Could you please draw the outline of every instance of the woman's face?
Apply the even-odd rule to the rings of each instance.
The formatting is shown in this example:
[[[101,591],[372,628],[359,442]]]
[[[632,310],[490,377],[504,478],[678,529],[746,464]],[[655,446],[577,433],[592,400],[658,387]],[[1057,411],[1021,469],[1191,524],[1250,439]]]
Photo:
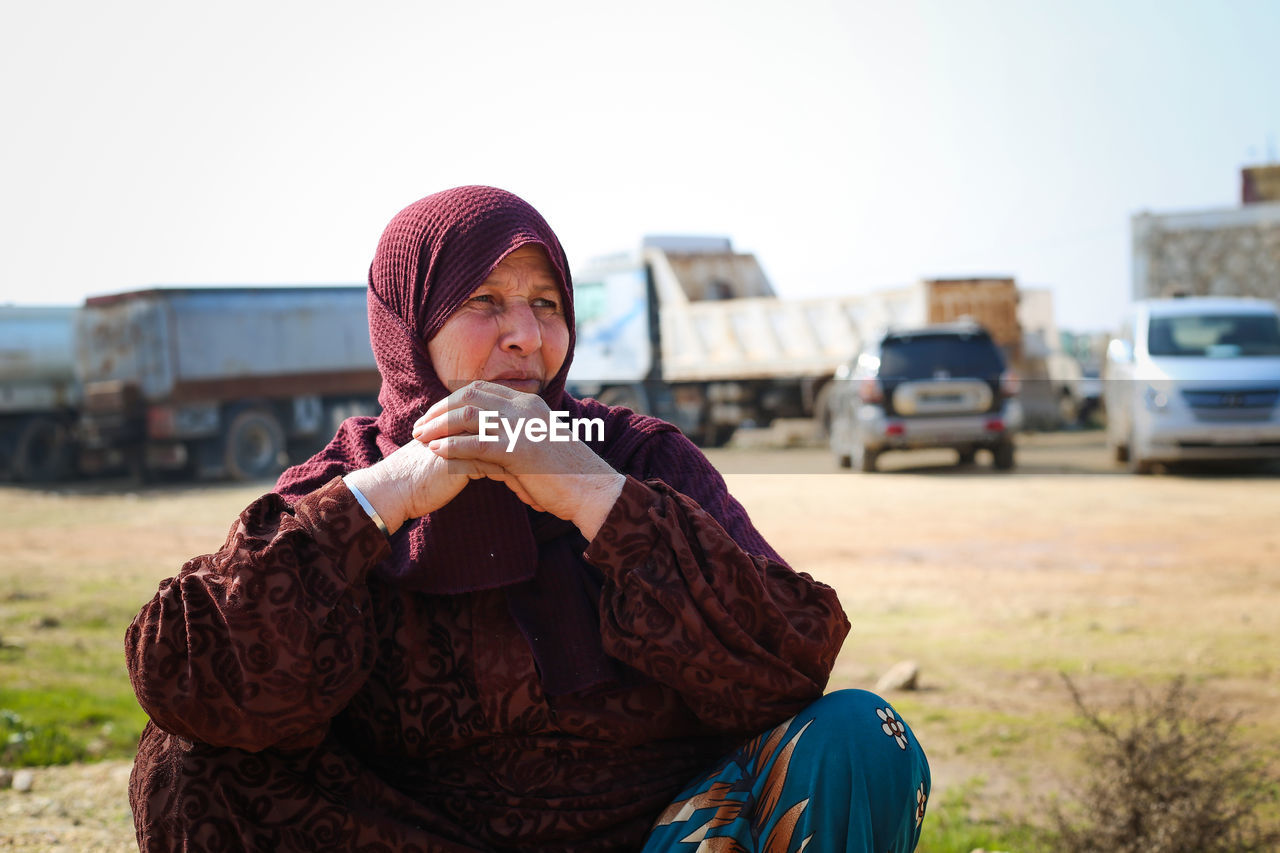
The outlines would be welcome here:
[[[559,279],[541,246],[529,244],[519,247],[500,262],[488,278],[480,284],[428,342],[428,351],[439,379],[452,392],[477,379],[493,382],[524,392],[539,393],[559,370],[567,354],[569,337]]]

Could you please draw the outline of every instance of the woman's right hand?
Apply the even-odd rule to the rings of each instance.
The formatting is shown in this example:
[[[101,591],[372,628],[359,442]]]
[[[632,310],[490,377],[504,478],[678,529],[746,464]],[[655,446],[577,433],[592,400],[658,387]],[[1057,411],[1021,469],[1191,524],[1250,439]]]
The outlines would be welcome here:
[[[424,516],[447,504],[473,479],[485,478],[504,479],[502,469],[481,460],[446,460],[418,441],[411,441],[370,467],[349,473],[344,479],[358,488],[387,526],[388,532],[393,533],[408,520]]]

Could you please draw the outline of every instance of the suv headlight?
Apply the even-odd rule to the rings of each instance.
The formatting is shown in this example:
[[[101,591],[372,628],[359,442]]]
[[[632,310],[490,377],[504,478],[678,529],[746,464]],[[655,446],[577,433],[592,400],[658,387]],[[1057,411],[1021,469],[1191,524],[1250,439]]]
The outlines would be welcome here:
[[[1167,410],[1170,402],[1170,397],[1169,393],[1165,388],[1152,384],[1148,384],[1144,391],[1144,401],[1148,410],[1155,412],[1163,412]]]

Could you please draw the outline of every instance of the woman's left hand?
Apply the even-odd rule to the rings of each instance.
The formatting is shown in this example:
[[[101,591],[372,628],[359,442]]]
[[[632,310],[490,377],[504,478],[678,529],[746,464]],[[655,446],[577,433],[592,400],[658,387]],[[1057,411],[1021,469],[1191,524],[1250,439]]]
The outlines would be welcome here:
[[[474,381],[434,404],[414,425],[413,436],[444,459],[485,461],[500,470],[489,477],[504,482],[525,504],[574,523],[588,540],[592,540],[621,492],[625,478],[581,441],[574,439],[570,426],[560,417],[553,424],[552,411],[541,397],[488,382]]]

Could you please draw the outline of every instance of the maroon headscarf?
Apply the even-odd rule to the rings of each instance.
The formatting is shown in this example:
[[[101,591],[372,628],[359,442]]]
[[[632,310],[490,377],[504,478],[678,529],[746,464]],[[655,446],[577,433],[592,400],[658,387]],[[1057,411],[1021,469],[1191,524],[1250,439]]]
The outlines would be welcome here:
[[[522,245],[537,244],[545,251],[560,282],[570,338],[567,359],[540,394],[553,410],[569,411],[571,417],[599,417],[605,420],[605,438],[591,447],[620,472],[649,436],[675,428],[661,421],[571,397],[564,390],[575,338],[571,280],[565,255],[555,234],[536,210],[515,195],[492,187],[464,186],[431,195],[402,210],[385,229],[370,269],[368,301],[371,344],[382,378],[379,417],[347,419],[324,451],[281,475],[275,490],[287,499],[303,496],[337,476],[370,466],[410,440],[413,421],[449,392],[431,363],[427,343],[504,258]],[[512,615],[531,644],[545,689],[554,696],[616,679],[614,663],[603,654],[598,622],[599,573],[580,557],[585,543],[574,525],[549,515],[531,512],[502,482],[475,479],[447,505],[425,517],[407,522],[391,539],[392,553],[374,572],[403,587],[428,594],[452,595],[503,587]]]

